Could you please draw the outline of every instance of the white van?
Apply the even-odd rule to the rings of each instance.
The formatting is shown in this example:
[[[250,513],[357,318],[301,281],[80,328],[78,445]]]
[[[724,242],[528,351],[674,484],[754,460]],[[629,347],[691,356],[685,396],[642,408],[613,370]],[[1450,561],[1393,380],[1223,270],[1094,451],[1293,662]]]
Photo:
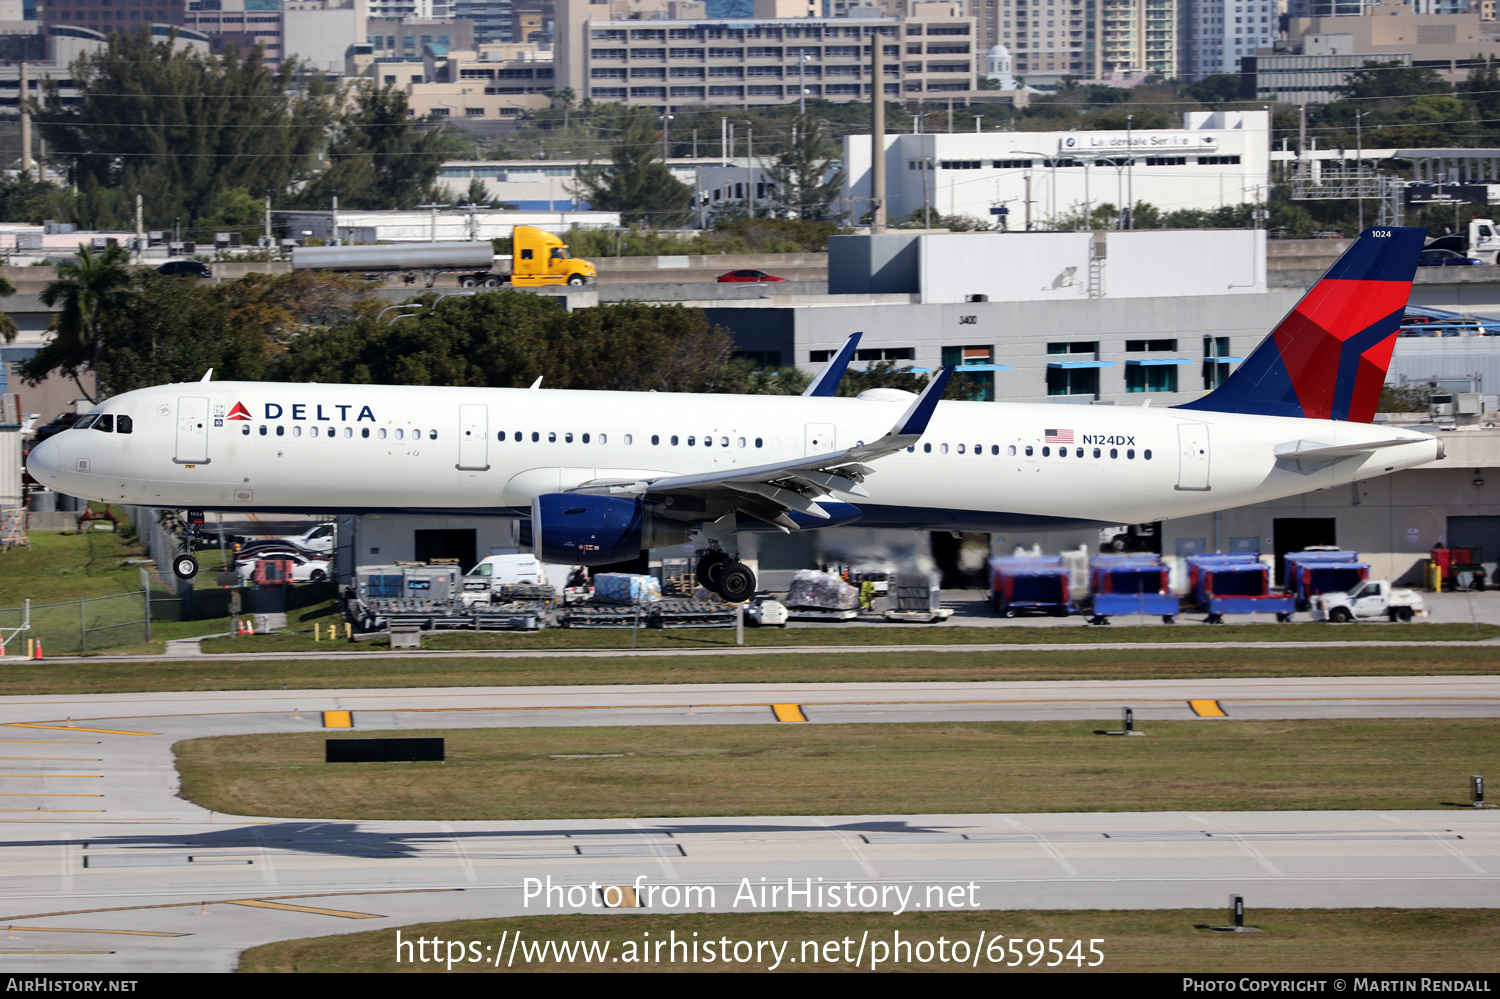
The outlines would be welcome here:
[[[490,600],[493,592],[500,586],[518,584],[547,585],[546,567],[532,554],[489,555],[473,567],[461,580],[462,599],[466,605]]]

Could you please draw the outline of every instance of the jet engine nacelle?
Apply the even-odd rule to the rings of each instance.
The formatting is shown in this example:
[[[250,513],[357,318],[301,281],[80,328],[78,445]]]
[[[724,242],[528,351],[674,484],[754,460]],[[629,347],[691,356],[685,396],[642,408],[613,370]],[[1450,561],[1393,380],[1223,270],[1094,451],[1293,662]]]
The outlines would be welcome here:
[[[640,499],[572,493],[549,493],[533,497],[531,523],[522,522],[519,532],[523,545],[529,539],[534,552],[545,562],[594,566],[635,559],[645,549],[685,543],[691,538],[688,524],[655,518]]]

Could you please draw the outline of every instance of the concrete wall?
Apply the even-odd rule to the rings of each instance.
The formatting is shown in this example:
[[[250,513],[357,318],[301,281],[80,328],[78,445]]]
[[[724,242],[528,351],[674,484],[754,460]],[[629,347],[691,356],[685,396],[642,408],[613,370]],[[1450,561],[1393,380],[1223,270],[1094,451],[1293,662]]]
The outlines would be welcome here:
[[[917,293],[921,286],[918,242],[919,232],[898,232],[877,235],[834,236],[829,238],[828,280],[830,294]]]
[[[912,347],[914,366],[932,368],[941,363],[942,347],[991,345],[995,362],[1012,368],[995,374],[995,398],[1000,401],[1093,402],[1092,398],[1047,395],[1046,365],[1058,357],[1046,353],[1049,341],[1098,341],[1099,359],[1113,365],[1100,369],[1100,402],[1128,405],[1174,405],[1202,395],[1201,365],[1203,336],[1229,337],[1232,356],[1245,357],[1298,301],[1301,291],[1242,295],[1226,294],[1194,297],[1101,299],[1079,298],[1063,301],[914,304],[896,308],[890,302],[860,301],[842,305],[837,295],[818,300],[813,306],[709,307],[710,319],[734,331],[737,350],[782,352],[782,363],[794,363],[812,373],[822,365],[809,359],[809,351],[837,349],[853,331],[865,332],[861,347]],[[1178,367],[1178,393],[1126,393],[1126,359],[1165,357],[1190,361]],[[1126,353],[1128,339],[1176,339],[1178,347],[1170,353]],[[781,313],[779,320],[765,313]]]

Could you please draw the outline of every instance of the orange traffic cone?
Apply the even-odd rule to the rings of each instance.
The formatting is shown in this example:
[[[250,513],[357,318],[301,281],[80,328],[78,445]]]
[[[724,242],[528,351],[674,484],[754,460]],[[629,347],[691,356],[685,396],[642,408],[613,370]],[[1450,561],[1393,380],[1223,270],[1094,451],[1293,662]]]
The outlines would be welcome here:
[[[253,636],[255,633],[253,619],[246,619],[247,634]]]
[[[42,640],[39,638],[35,640],[33,655],[33,659],[37,660],[41,660],[44,658]]]

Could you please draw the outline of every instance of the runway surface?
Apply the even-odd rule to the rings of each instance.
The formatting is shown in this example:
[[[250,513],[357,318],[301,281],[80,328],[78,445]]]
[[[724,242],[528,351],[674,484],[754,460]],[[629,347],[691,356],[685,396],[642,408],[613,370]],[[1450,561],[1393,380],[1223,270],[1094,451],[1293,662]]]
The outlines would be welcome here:
[[[726,656],[871,654],[878,653],[935,654],[989,652],[1114,651],[1268,649],[1429,648],[1490,648],[1500,653],[1500,638],[1475,641],[1340,641],[1296,642],[1231,641],[1020,643],[946,644],[814,644],[791,646],[736,646],[706,645],[696,648],[658,649],[555,649],[375,651],[347,651],[347,645],[324,651],[191,653],[192,658],[208,661],[410,660],[417,659],[541,659],[574,658],[591,659]],[[48,656],[46,661],[61,665],[108,662],[139,663],[183,661],[184,656],[152,653],[99,656]]]
[[[391,928],[412,922],[580,909],[578,903],[542,908],[524,898],[524,878],[551,878],[558,884],[713,886],[715,910],[734,911],[737,885],[812,879],[864,888],[913,888],[912,900],[972,898],[981,909],[1218,907],[1230,891],[1244,892],[1252,907],[1401,906],[1494,906],[1500,884],[1500,816],[1491,811],[1035,814],[574,820],[523,822],[336,822],[220,816],[179,798],[170,747],[179,739],[236,733],[322,731],[324,711],[351,711],[355,730],[508,725],[777,724],[771,705],[798,705],[810,723],[1055,718],[1115,719],[1127,703],[1143,728],[1156,719],[1202,717],[1212,704],[1230,717],[1500,717],[1500,677],[1375,677],[1046,683],[700,685],[315,691],[262,691],[12,697],[0,706],[0,966],[13,971],[229,970],[244,947],[277,939]],[[870,911],[873,927],[890,905]]]

